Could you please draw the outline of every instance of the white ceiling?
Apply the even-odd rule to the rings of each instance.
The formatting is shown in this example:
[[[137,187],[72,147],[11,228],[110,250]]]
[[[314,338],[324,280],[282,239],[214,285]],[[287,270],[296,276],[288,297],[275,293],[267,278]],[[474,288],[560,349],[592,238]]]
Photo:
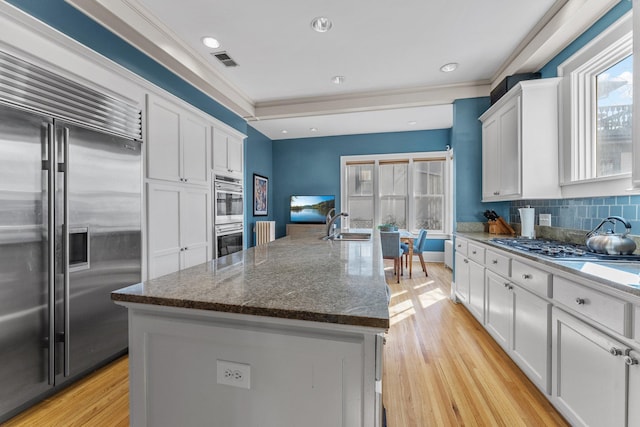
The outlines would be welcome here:
[[[612,0],[412,0],[391,1],[369,0],[326,0],[311,2],[296,0],[67,0],[128,40],[133,44],[249,120],[251,125],[272,139],[451,127],[452,115],[451,102],[457,98],[489,95],[490,83],[515,72],[533,71],[542,64],[532,60],[545,45],[546,59],[564,46],[547,47],[567,18],[590,14],[576,31],[593,21],[593,15],[601,16]],[[319,15],[332,19],[333,27],[327,34],[311,30],[310,21]],[[210,54],[225,50],[240,66],[227,68]],[[219,49],[206,48],[201,42],[202,36],[213,36],[222,43]],[[442,73],[439,67],[448,62],[460,63],[456,72]],[[330,79],[338,74],[346,78],[343,85],[334,85]],[[537,40],[538,48],[526,50]]]

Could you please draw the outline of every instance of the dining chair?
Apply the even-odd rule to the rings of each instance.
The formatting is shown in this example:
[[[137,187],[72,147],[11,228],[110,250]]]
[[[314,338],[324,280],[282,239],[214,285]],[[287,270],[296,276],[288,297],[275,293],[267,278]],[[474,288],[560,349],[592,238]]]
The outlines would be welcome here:
[[[426,276],[428,276],[428,274],[425,262],[424,263],[423,252],[427,250],[426,246],[427,242],[426,235],[427,237],[427,231],[422,228],[419,232],[418,237],[414,239],[413,244],[413,255],[417,255],[419,257],[423,271],[424,271]],[[408,260],[409,255],[409,251],[405,251],[405,262],[407,265],[409,261],[412,262],[412,260]]]
[[[402,273],[402,257],[405,252],[400,243],[400,235],[399,231],[387,232],[380,231],[380,237],[383,259],[394,259],[394,274],[396,274],[398,284],[400,281],[400,276]]]

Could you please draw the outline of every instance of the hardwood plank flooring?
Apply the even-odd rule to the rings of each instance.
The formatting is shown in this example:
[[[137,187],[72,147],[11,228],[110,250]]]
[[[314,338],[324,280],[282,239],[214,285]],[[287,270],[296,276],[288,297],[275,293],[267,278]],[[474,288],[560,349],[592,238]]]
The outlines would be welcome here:
[[[386,279],[392,290],[390,309],[391,323],[384,352],[383,398],[389,427],[462,426],[562,426],[568,425],[536,388],[461,304],[454,304],[449,300],[451,272],[438,263],[428,263],[429,278],[423,275],[419,262],[414,265],[413,279],[403,276],[399,285],[394,282],[392,262],[385,266]],[[124,357],[6,422],[3,427],[32,426],[128,426],[128,358]]]
[[[383,398],[387,413],[388,427],[457,426],[567,426],[568,424],[467,310],[460,304],[454,304],[450,299],[451,272],[439,263],[427,263],[429,277],[425,277],[418,262],[414,267],[412,280],[405,274],[398,285],[393,275],[393,266],[385,264],[386,279],[392,290],[390,309],[390,327],[384,352]]]

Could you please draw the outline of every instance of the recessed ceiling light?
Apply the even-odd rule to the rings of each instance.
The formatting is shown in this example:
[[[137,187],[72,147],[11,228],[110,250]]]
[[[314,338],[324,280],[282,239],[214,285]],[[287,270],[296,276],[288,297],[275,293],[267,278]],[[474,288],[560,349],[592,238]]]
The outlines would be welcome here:
[[[333,83],[337,85],[343,84],[345,81],[345,77],[343,76],[335,76],[331,78],[332,83]]]
[[[328,19],[330,18],[322,17],[315,17],[311,22],[311,27],[317,32],[323,33],[329,31],[332,27],[332,22]]]
[[[448,63],[439,68],[441,71],[446,73],[451,72],[457,69],[458,65],[457,63]]]
[[[287,134],[289,132],[285,129],[284,129],[280,132],[283,134]]]
[[[207,36],[202,38],[202,43],[206,46],[213,49],[221,47],[220,46],[220,44],[218,40],[212,37]]]
[[[408,121],[408,125],[411,125],[412,126],[417,124],[417,122],[415,121]]]
[[[317,128],[313,127],[309,129],[311,130],[309,131],[313,132],[317,132],[318,130]]]

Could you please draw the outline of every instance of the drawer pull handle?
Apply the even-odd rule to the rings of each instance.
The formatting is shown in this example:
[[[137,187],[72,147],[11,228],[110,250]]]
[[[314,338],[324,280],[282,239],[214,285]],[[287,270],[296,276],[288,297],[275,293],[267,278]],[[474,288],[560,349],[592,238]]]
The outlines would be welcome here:
[[[626,365],[630,366],[639,364],[638,363],[638,360],[627,355],[624,359]]]
[[[493,264],[498,264],[498,260],[495,259],[493,260],[492,261]]]
[[[611,347],[609,350],[609,353],[614,356],[618,356],[622,354],[622,351],[619,349],[615,347]]]
[[[585,299],[581,298],[577,297],[579,298],[576,298],[575,303],[576,301],[576,304],[580,305],[584,305],[585,303]]]
[[[528,274],[528,273],[526,274],[522,274],[522,279],[529,280],[527,279],[531,279],[533,278],[532,274]]]

